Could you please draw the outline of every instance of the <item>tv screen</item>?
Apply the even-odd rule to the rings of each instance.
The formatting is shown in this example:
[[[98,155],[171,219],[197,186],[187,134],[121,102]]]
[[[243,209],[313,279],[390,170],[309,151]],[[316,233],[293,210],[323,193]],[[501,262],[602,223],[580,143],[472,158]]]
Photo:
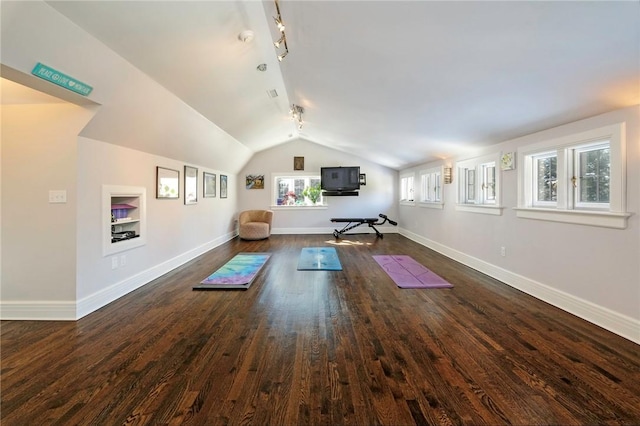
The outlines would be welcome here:
[[[321,189],[327,191],[335,191],[335,192],[359,190],[360,186],[360,182],[359,178],[360,172],[360,166],[354,166],[344,167],[321,167]]]

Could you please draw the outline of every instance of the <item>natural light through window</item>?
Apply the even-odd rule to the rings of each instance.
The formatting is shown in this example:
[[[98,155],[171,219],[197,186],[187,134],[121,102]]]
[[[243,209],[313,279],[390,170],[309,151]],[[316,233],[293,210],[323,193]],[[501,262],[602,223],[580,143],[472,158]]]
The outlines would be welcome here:
[[[405,175],[401,176],[400,181],[400,200],[401,204],[409,204],[414,205],[414,175],[412,174],[410,175]]]
[[[625,189],[626,177],[625,168],[626,160],[625,155],[624,124],[617,124],[578,134],[525,146],[519,152],[519,162],[522,166],[518,176],[518,206],[517,213],[518,217],[609,227],[622,228],[626,227],[626,218],[630,215],[626,211]]]
[[[499,193],[500,175],[496,172],[497,154],[492,154],[482,157],[461,161],[456,164],[459,178],[457,188],[457,200],[456,209],[458,210],[478,213],[500,215],[502,211],[499,202]]]
[[[442,191],[442,167],[433,168],[419,171],[420,179],[420,193],[419,202],[421,207],[439,208],[443,208]]]
[[[325,206],[324,201],[320,187],[320,175],[273,174],[272,206],[287,207],[304,207]]]

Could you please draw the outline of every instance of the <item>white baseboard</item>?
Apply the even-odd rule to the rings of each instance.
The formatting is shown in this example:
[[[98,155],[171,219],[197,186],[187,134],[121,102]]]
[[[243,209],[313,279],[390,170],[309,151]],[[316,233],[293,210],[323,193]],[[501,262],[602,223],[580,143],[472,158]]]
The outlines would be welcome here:
[[[601,327],[640,345],[640,320],[629,317],[557,289],[489,263],[433,241],[412,232],[401,228],[398,233],[418,243],[496,279],[508,285]]]
[[[0,304],[0,320],[52,320],[63,321],[76,319],[76,303],[73,301],[2,301]]]
[[[117,299],[167,273],[200,255],[234,238],[238,234],[234,232],[222,236],[171,259],[125,279],[75,302],[71,301],[57,302],[31,301],[14,301],[0,302],[0,319],[5,320],[77,320],[103,307]]]

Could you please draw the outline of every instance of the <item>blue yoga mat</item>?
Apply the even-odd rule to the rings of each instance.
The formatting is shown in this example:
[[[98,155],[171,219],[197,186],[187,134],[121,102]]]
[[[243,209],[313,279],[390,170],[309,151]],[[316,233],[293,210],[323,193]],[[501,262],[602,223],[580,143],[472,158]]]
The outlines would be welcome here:
[[[303,248],[300,255],[297,270],[343,270],[335,248],[331,247],[310,247],[308,248]]]

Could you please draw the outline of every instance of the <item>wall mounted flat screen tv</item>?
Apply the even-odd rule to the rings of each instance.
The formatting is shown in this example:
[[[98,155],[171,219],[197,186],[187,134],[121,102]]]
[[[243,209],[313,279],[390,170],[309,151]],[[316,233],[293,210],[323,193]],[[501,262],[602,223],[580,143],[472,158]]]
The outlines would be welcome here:
[[[325,191],[335,192],[354,191],[360,189],[360,181],[359,177],[360,173],[360,166],[352,166],[344,167],[321,167],[321,189]]]

